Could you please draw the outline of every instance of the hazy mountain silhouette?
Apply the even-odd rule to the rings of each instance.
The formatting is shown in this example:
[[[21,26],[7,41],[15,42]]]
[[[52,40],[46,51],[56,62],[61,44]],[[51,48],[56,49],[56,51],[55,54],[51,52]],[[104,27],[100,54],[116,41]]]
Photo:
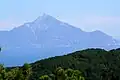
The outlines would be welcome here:
[[[110,49],[119,47],[119,42],[112,37],[100,31],[88,32],[82,31],[82,30],[71,25],[60,21],[49,15],[45,14],[41,15],[43,16],[38,17],[35,21],[27,23],[24,24],[9,31],[0,31],[0,44],[2,48],[3,46],[3,51],[0,55],[1,60],[0,62],[4,62],[5,65],[17,65],[27,62],[35,61],[35,60],[47,57],[59,55],[63,55],[63,54],[77,50],[83,49],[85,48],[89,48],[93,47],[98,48]]]

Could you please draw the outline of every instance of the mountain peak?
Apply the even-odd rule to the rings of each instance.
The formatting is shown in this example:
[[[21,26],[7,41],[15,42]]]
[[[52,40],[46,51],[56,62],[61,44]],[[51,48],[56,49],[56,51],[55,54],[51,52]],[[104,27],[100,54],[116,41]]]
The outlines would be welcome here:
[[[38,18],[44,17],[43,18],[51,16],[45,13],[42,13]]]
[[[38,22],[42,20],[45,20],[49,18],[53,18],[53,17],[45,13],[41,14],[34,22]]]

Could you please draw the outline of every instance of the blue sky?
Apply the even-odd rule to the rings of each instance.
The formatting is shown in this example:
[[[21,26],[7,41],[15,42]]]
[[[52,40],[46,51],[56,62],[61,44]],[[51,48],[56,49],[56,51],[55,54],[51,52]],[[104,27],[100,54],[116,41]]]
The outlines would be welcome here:
[[[35,20],[41,13],[46,13],[60,20],[76,26],[86,31],[100,30],[103,31],[108,34],[118,38],[120,33],[120,0],[1,0],[0,3],[0,30],[10,29],[16,26],[23,24],[23,23]]]

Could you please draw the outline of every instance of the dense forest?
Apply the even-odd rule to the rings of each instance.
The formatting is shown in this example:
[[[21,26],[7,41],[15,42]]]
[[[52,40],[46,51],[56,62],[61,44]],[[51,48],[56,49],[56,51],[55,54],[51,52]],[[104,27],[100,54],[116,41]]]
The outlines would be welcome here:
[[[30,65],[26,63],[27,64],[24,64],[21,68],[19,67],[10,68],[6,68],[2,65],[0,65],[0,80],[29,80],[31,75],[32,75],[32,69]]]
[[[5,68],[1,66],[0,68],[0,80],[16,80],[16,79],[3,79],[3,76],[5,77],[5,75],[14,75],[14,78],[16,78],[17,76],[17,80],[119,80],[120,80],[120,49],[115,49],[108,51],[107,51],[103,49],[87,49],[85,50],[77,51],[73,53],[70,53],[66,55],[53,57],[46,59],[41,60],[34,63],[29,64],[25,64],[21,67],[17,68],[19,67],[14,68],[16,67],[9,68],[3,69]],[[18,75],[23,77],[19,78],[21,79],[18,79]],[[7,73],[3,75],[3,74],[3,72]],[[1,70],[2,70],[4,71],[1,72]]]

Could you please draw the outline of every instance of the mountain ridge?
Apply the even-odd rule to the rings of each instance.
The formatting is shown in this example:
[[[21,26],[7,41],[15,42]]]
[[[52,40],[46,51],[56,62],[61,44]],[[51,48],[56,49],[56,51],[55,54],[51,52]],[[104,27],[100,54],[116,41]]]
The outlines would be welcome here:
[[[88,32],[86,32],[67,23],[63,22],[62,22],[51,16],[45,14],[42,16],[37,18],[35,21],[26,23],[9,31],[6,32],[0,31],[0,35],[1,39],[0,41],[0,45],[5,48],[2,55],[3,55],[2,57],[3,61],[1,62],[6,64],[4,65],[13,65],[13,63],[9,62],[10,60],[13,61],[15,61],[17,57],[18,58],[17,61],[19,58],[23,58],[23,61],[15,62],[14,65],[18,64],[16,65],[22,64],[25,62],[30,62],[34,60],[36,60],[40,58],[44,58],[52,56],[62,55],[66,53],[71,52],[78,50],[89,48],[98,48],[111,49],[120,47],[119,42],[112,37],[100,31]],[[6,59],[6,55],[7,57],[9,59]],[[23,57],[18,57],[21,56]]]

